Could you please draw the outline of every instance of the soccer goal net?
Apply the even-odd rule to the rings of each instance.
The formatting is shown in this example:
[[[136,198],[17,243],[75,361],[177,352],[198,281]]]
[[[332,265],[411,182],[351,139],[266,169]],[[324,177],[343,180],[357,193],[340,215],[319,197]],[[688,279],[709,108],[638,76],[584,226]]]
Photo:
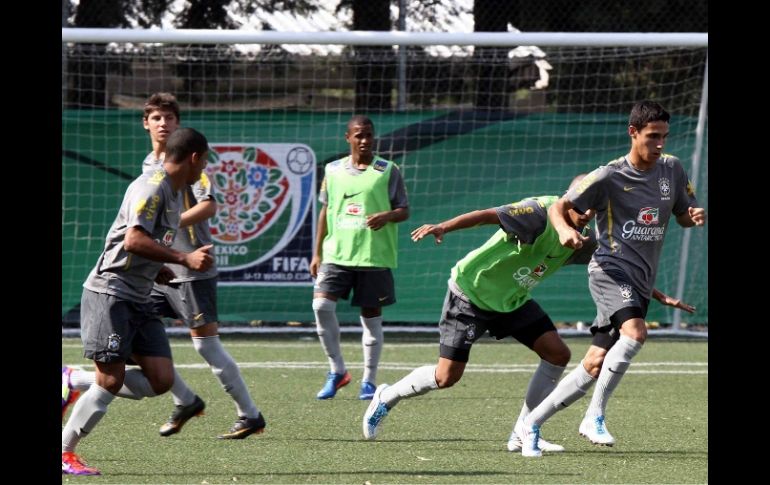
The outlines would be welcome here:
[[[141,172],[141,162],[152,147],[142,124],[142,106],[150,94],[164,90],[177,96],[181,106],[181,124],[203,131],[213,148],[207,169],[219,208],[211,223],[220,275],[219,308],[223,323],[266,321],[312,321],[311,282],[308,271],[314,238],[318,188],[325,164],[347,154],[344,132],[351,114],[366,114],[374,120],[377,152],[400,165],[410,201],[411,218],[399,226],[399,263],[395,276],[398,302],[384,311],[387,322],[434,323],[438,320],[451,266],[497,230],[489,225],[449,234],[440,247],[428,240],[412,243],[408,233],[421,224],[442,221],[464,212],[501,205],[532,195],[562,194],[575,174],[591,170],[628,152],[627,117],[633,102],[654,98],[673,114],[666,151],[682,159],[702,206],[708,210],[707,34],[426,34],[387,32],[311,33],[62,29],[62,321],[76,315],[83,281],[95,263],[128,184]],[[698,307],[695,315],[681,314],[682,324],[708,324],[708,227],[685,231],[673,222],[667,237],[655,287]],[[596,311],[587,288],[586,266],[569,267],[534,289],[533,295],[556,322],[592,321]],[[648,321],[680,322],[675,312],[652,301]],[[357,321],[357,310],[340,303],[340,321]]]

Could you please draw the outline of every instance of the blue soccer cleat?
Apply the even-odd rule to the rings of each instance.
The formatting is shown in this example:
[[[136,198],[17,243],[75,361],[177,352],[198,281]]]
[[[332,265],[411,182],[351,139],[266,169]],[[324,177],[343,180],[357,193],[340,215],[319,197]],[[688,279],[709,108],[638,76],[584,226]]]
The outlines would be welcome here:
[[[338,390],[351,382],[351,377],[350,373],[346,371],[344,374],[337,374],[330,371],[327,375],[327,379],[324,386],[318,393],[316,398],[321,400],[333,398]]]
[[[372,399],[376,389],[376,386],[372,383],[364,380],[361,384],[359,398],[361,400],[370,400]]]

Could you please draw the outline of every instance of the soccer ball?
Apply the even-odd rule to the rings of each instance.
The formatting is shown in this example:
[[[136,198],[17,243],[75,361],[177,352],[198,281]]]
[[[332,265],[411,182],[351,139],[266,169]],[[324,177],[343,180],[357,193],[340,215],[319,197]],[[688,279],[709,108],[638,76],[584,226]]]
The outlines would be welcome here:
[[[287,164],[290,170],[297,175],[301,175],[308,172],[313,165],[314,161],[312,152],[304,147],[299,146],[290,150],[286,157]]]

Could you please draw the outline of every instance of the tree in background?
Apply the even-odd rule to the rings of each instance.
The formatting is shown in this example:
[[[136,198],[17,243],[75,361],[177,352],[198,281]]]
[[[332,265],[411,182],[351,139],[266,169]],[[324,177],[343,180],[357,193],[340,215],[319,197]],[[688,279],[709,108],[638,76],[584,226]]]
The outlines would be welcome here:
[[[474,105],[478,108],[493,108],[504,109],[508,107],[508,53],[511,47],[483,47],[477,46],[474,50],[474,62],[477,67],[476,84]],[[474,0],[474,32],[507,32],[512,10],[509,0]]]
[[[112,106],[112,102],[108,98],[106,82],[108,72],[126,72],[129,68],[128,63],[111,60],[105,44],[79,44],[74,45],[68,60],[69,83],[78,89],[68,89],[68,102],[71,107],[80,108],[104,108]],[[168,6],[170,0],[79,0],[72,23],[72,27],[105,28],[148,27],[154,25],[159,25],[161,16]],[[62,0],[63,19],[69,17],[71,6],[70,0]]]
[[[395,61],[392,46],[354,46],[353,51],[354,55],[355,99],[354,103],[355,109],[360,111],[375,112],[391,109],[391,96],[395,74]],[[336,11],[346,7],[352,8],[353,15],[352,30],[373,31],[390,31],[392,27],[390,12],[390,0],[341,0]]]

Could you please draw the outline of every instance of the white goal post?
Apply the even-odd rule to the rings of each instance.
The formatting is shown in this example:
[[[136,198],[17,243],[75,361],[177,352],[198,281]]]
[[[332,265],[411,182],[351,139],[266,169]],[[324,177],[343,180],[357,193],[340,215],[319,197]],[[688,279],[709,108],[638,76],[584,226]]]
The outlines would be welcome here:
[[[236,242],[228,246],[225,222],[220,227],[220,315],[224,322],[312,320],[305,257],[313,237],[315,187],[320,181],[306,170],[308,162],[318,168],[346,150],[342,135],[347,118],[356,111],[367,114],[375,120],[379,152],[400,164],[407,186],[413,215],[399,230],[398,303],[385,311],[389,321],[435,323],[452,264],[491,235],[480,228],[451,235],[441,248],[411,243],[407,235],[414,225],[439,221],[466,211],[500,205],[531,195],[562,193],[572,176],[610,161],[628,149],[623,125],[633,102],[646,98],[658,99],[673,115],[668,150],[682,159],[702,205],[708,209],[708,33],[472,33],[339,31],[325,32],[62,28],[62,105],[63,109],[62,254],[63,316],[76,307],[82,282],[96,259],[128,178],[137,174],[150,145],[141,126],[141,104],[151,92],[170,91],[180,99],[183,125],[201,128],[222,157],[234,155],[263,168],[268,184],[251,195],[264,197],[258,215],[244,213]],[[651,303],[649,320],[666,324],[666,331],[685,336],[688,326],[708,324],[708,227],[685,231],[673,229],[666,242],[656,287],[699,308],[693,316]],[[594,315],[583,267],[565,269],[533,293],[556,322],[590,321]],[[355,310],[340,309],[341,321],[355,321]],[[220,207],[238,203],[223,191]]]

